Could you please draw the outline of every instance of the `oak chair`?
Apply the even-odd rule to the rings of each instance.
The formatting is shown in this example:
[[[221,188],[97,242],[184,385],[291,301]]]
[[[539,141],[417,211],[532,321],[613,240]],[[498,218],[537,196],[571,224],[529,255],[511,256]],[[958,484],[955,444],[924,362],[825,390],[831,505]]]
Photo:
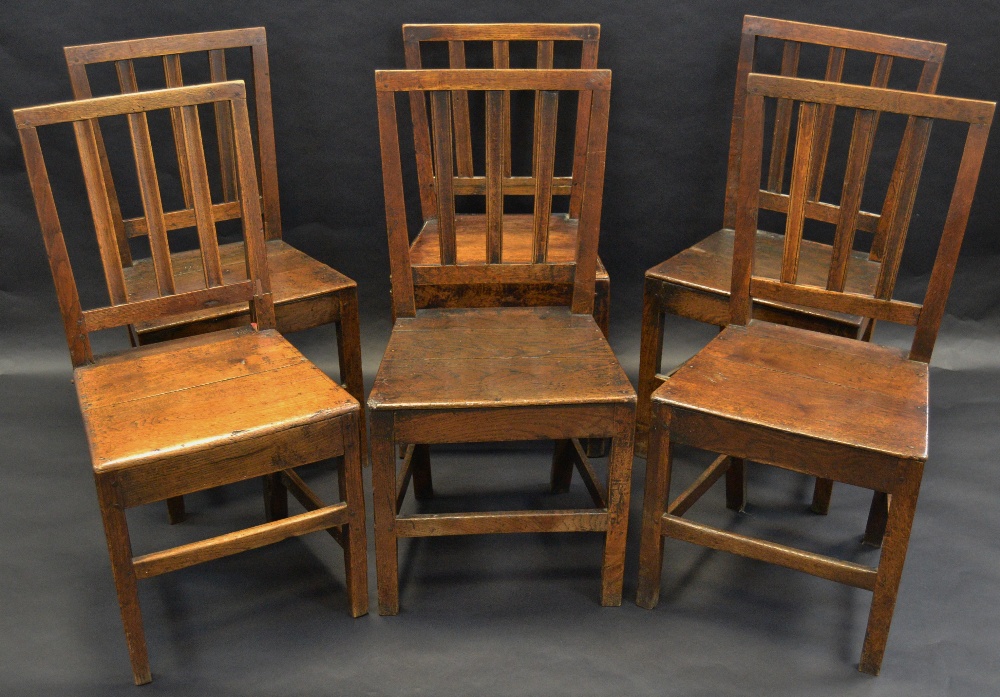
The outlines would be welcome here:
[[[874,592],[859,670],[877,675],[883,657],[928,448],[928,364],[943,315],[994,111],[994,103],[751,73],[745,87],[740,181],[735,199],[735,234],[729,326],[654,392],[641,536],[638,604],[649,609],[658,603],[665,536],[735,553]],[[688,489],[668,504],[673,444],[680,443],[875,490],[866,538],[884,543],[877,569],[691,522],[682,515],[728,469],[728,459],[720,456]],[[889,113],[907,116],[911,137],[925,144],[933,122],[969,124],[955,182],[923,304],[893,299],[893,287],[908,228],[899,218],[886,235],[883,260],[870,291],[849,285],[851,268],[873,263],[852,253],[878,117]],[[818,155],[815,136],[829,107],[854,111],[853,128],[831,257],[821,280],[805,273],[802,229],[808,208],[810,175]],[[755,250],[762,170],[765,96],[799,106],[783,250],[777,279],[761,271]],[[766,321],[751,312],[758,299],[914,326],[915,334],[909,351]],[[925,160],[922,146],[899,185],[914,190]],[[910,148],[904,136],[899,150]]]
[[[737,191],[742,138],[746,76],[752,71],[761,72],[760,44],[780,40],[782,48],[780,74],[792,76],[800,75],[800,58],[808,58],[805,52],[828,50],[823,80],[839,82],[845,78],[845,63],[873,61],[870,85],[886,88],[895,61],[921,68],[915,90],[934,93],[945,54],[945,44],[747,15],[744,20],[739,53],[722,228],[700,242],[648,270],[645,275],[638,393],[636,451],[642,456],[646,451],[651,394],[664,381],[661,364],[666,313],[721,327],[727,323]],[[857,230],[873,237],[869,258],[874,264],[853,266],[847,282],[852,290],[871,292],[891,226],[908,222],[914,192],[896,184],[906,180],[909,148],[921,153],[927,139],[907,135],[909,146],[900,152],[880,214],[861,210],[856,220]],[[868,337],[874,325],[868,317],[766,301],[755,304],[755,315],[769,321],[850,337]],[[786,171],[791,118],[789,101],[780,101],[770,145],[772,156],[765,185],[760,192],[760,207],[783,213],[789,206]],[[822,109],[816,132],[816,153],[807,185],[806,214],[811,219],[836,223],[838,210],[821,201],[827,155],[834,129],[831,109]],[[756,253],[759,273],[776,279],[781,263],[783,236],[763,230],[757,232]],[[804,238],[800,263],[802,278],[821,283],[831,255],[830,245]],[[727,507],[740,511],[745,502],[743,463],[734,461],[727,476]],[[812,509],[823,515],[829,510],[832,483],[822,479],[816,483]]]
[[[287,244],[282,238],[269,68],[265,29],[261,27],[65,47],[65,55],[75,99],[92,97],[88,67],[113,62],[121,93],[137,92],[136,64],[160,59],[166,87],[183,85],[182,55],[203,54],[211,82],[227,80],[227,52],[250,50],[252,69],[254,126],[266,250],[272,281],[278,332],[289,333],[332,323],[336,330],[340,378],[347,391],[361,403],[364,399],[357,289],[355,281]],[[149,235],[146,216],[124,218],[115,183],[103,143],[103,134],[98,130],[97,140],[105,186],[110,196],[115,248],[119,256],[130,297],[154,297],[156,290],[155,268],[149,259],[133,259],[128,240]],[[231,304],[165,317],[133,325],[135,340],[139,345],[246,324],[247,311],[243,304]],[[225,116],[225,104],[218,104],[215,114],[219,169],[223,195],[209,212],[215,221],[230,220],[239,215],[237,180],[232,131]],[[185,152],[186,142],[177,112],[171,114],[184,208],[164,213],[167,231],[189,227],[193,224],[192,190]],[[197,283],[201,270],[197,252],[182,251],[172,254],[180,289],[186,289],[189,282]],[[243,252],[241,243],[231,243],[220,246],[224,271],[234,274],[242,273]],[[168,502],[172,523],[184,518],[183,498]],[[360,423],[362,447],[367,447],[363,415]]]
[[[579,47],[579,68],[596,70],[600,36],[600,24],[497,23],[493,24],[405,24],[402,29],[406,69],[423,69],[426,53],[436,45],[447,49],[447,66],[451,69],[465,69],[476,60],[475,44],[488,44],[493,68],[510,68],[512,60],[511,42],[515,42],[515,62],[521,58],[516,47],[533,48],[535,69],[552,69],[556,62],[575,62],[574,47]],[[541,305],[565,301],[572,293],[571,284],[542,281],[524,283],[508,280],[502,283],[468,284],[417,282],[414,295],[417,307],[465,307],[511,305]],[[439,251],[434,161],[432,152],[426,100],[416,93],[411,93],[410,105],[423,224],[410,248],[415,262],[435,261]],[[581,92],[577,104],[572,173],[554,182],[554,191],[569,194],[568,211],[551,222],[548,249],[552,261],[571,261],[574,257],[583,181],[582,170],[589,126],[589,93]],[[452,103],[456,175],[473,179],[461,185],[477,184],[473,175],[475,149],[468,95],[458,92]],[[512,194],[531,193],[530,178],[512,176],[513,154],[511,131],[512,106],[509,93],[503,96],[502,119],[503,174],[505,190]],[[526,262],[531,255],[532,231],[530,216],[509,215],[505,231],[505,248],[510,258]],[[485,249],[486,216],[466,213],[456,216],[456,244],[471,253]],[[596,263],[594,318],[607,338],[610,318],[610,278],[599,257]],[[605,457],[610,444],[605,440],[584,439],[582,443],[587,456]],[[400,457],[405,456],[405,447],[400,445]]]
[[[604,605],[620,605],[627,524],[635,393],[593,317],[594,284],[602,198],[611,72],[599,70],[465,70],[376,71],[376,81],[395,324],[369,398],[379,613],[398,613],[398,538],[467,534],[590,531],[605,534],[601,600]],[[577,466],[597,507],[588,509],[398,515],[411,479],[418,499],[433,496],[427,444],[528,440],[555,439],[554,478]],[[431,132],[437,176],[438,251],[434,259],[417,258],[411,249],[406,215],[396,107],[396,92],[412,93],[431,102]],[[550,255],[551,232],[561,219],[550,214],[554,187],[555,133],[560,93],[573,95],[591,91],[588,136],[584,153],[585,188],[582,192],[574,256],[557,262]],[[454,174],[453,107],[455,93],[477,98],[485,92],[485,170],[473,191],[486,197],[486,233],[481,250],[458,244],[454,197],[469,186],[468,178]],[[534,213],[526,222],[504,215],[504,196],[509,193],[504,175],[503,96],[513,91],[535,92],[534,170],[525,185],[534,195]],[[417,309],[416,287],[424,283],[532,283],[558,282],[572,287],[570,297],[554,298],[548,306]],[[612,438],[607,485],[599,482],[578,440],[587,437]],[[507,233],[523,234],[525,224],[531,235],[530,255],[508,254]],[[397,473],[394,452],[397,443],[409,443],[401,469]]]
[[[511,42],[535,45],[535,69],[553,69],[558,45],[580,45],[580,69],[597,69],[600,24],[501,23],[497,24],[405,24],[402,29],[406,69],[423,68],[422,47],[446,43],[449,69],[466,69],[468,42],[486,42],[490,44],[493,68],[511,68]],[[510,279],[502,283],[470,284],[436,283],[418,280],[415,285],[415,301],[418,308],[433,307],[517,306],[562,303],[572,294],[572,284],[540,281],[525,283]],[[411,93],[410,104],[423,225],[411,246],[411,255],[416,264],[436,260],[439,246],[437,191],[426,101],[420,93]],[[568,212],[554,221],[549,231],[550,261],[566,262],[574,259],[584,183],[582,179],[589,126],[590,93],[581,91],[577,105],[572,174],[554,179],[553,194],[569,196]],[[452,100],[456,195],[481,189],[483,181],[473,175],[475,150],[467,95],[457,91]],[[510,194],[533,194],[530,177],[512,176],[511,105],[509,93],[502,96],[502,132],[504,191]],[[526,262],[530,257],[533,233],[530,216],[511,217],[505,229],[504,247],[512,260]],[[466,214],[456,216],[456,244],[470,253],[486,250],[486,216]],[[596,265],[594,318],[607,337],[610,306],[610,278],[599,258]]]
[[[368,608],[365,524],[359,436],[360,406],[354,398],[297,352],[275,329],[274,302],[269,280],[244,83],[227,82],[84,100],[17,110],[14,114],[65,327],[135,683],[151,681],[136,581],[311,532],[327,529],[343,547],[351,614],[360,617]],[[255,477],[264,477],[267,523],[159,552],[133,557],[125,509]],[[111,305],[83,310],[38,134],[39,126],[73,124]],[[117,253],[112,201],[99,159],[97,119],[127,115],[156,282],[151,293],[136,293],[129,286]],[[171,109],[185,137],[192,209],[188,223],[198,229],[199,278],[182,281],[176,258],[170,253],[168,213],[164,213],[147,112]],[[232,216],[242,222],[244,274],[229,274],[217,238],[198,107],[223,105],[226,123],[232,134],[237,193]],[[236,303],[248,304],[244,325],[95,356],[90,335],[101,330],[168,321],[168,317]],[[338,481],[342,503],[325,505],[291,468],[343,455]],[[308,512],[288,516],[286,491],[292,491]]]

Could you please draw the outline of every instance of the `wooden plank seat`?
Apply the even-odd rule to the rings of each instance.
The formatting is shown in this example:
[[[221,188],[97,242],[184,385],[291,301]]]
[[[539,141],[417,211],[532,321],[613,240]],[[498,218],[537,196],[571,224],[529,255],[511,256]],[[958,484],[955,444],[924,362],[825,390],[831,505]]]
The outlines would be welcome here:
[[[589,403],[612,404],[628,402],[635,391],[592,317],[572,314],[567,307],[424,309],[415,316],[398,318],[368,399],[370,409],[459,409],[527,407]],[[579,436],[606,435],[581,432]],[[577,382],[585,374],[587,381]]]
[[[262,474],[274,471],[274,463],[260,457],[269,440],[295,429],[321,439],[331,437],[321,426],[336,417],[358,409],[357,402],[274,330],[254,331],[245,325],[204,336],[194,336],[101,357],[74,370],[74,380],[95,469],[104,472],[162,467],[181,455],[198,467],[209,461],[241,457],[240,468],[247,467],[247,459],[256,460]],[[187,477],[174,473],[179,485],[194,491],[203,488],[195,473]],[[280,459],[292,466],[296,459],[291,450]],[[130,472],[119,476],[134,478],[144,476]],[[163,498],[162,490],[155,490],[156,500]],[[129,504],[146,503],[145,496]]]
[[[656,392],[656,398],[675,407],[704,413],[707,422],[716,419],[737,421],[776,433],[794,431],[798,437],[837,444],[846,448],[862,449],[898,458],[927,458],[927,431],[928,365],[908,359],[907,351],[755,320],[746,326],[730,325],[681,368]]]
[[[338,292],[356,286],[355,282],[337,271],[280,240],[267,240],[265,246],[269,271],[272,278],[277,330],[285,333],[313,327],[316,319],[326,317],[328,322],[339,316]],[[144,343],[191,335],[220,328],[245,325],[248,310],[244,302],[223,306],[214,306],[187,313],[167,316],[135,325]],[[150,258],[136,260],[124,270],[125,286],[130,300],[141,300],[156,296],[155,268]],[[173,253],[173,265],[177,288],[180,293],[197,287],[203,279],[202,259],[198,249]],[[228,282],[246,279],[243,243],[234,242],[219,245],[223,276]]]
[[[720,326],[728,323],[734,233],[733,229],[721,229],[687,249],[648,270],[645,277],[660,283],[658,300],[663,311]],[[840,336],[856,337],[866,318],[841,312],[771,301],[761,301],[755,309],[756,316],[773,322],[808,328]],[[784,242],[784,235],[757,230],[754,261],[755,272],[765,278],[779,278]],[[804,283],[820,286],[825,283],[832,248],[828,245],[803,238],[799,268],[800,277]],[[852,249],[846,284],[851,292],[870,294],[874,290],[880,265],[870,259],[868,254]]]
[[[541,281],[536,283],[468,284],[452,284],[442,291],[441,284],[416,282],[414,290],[419,307],[474,307],[481,306],[565,304],[572,293],[572,283],[555,284]],[[478,215],[455,215],[456,256],[458,263],[486,263],[486,217]],[[504,235],[503,261],[510,263],[528,263],[532,259],[533,217],[529,215],[508,214],[503,216]],[[578,220],[564,215],[553,215],[549,225],[549,259],[553,262],[565,263],[573,261],[576,253]],[[439,236],[436,218],[426,222],[411,246],[411,262],[416,265],[437,264],[439,259]],[[598,257],[595,279],[595,304],[609,306],[610,277]],[[607,333],[607,312],[594,315],[603,333]]]

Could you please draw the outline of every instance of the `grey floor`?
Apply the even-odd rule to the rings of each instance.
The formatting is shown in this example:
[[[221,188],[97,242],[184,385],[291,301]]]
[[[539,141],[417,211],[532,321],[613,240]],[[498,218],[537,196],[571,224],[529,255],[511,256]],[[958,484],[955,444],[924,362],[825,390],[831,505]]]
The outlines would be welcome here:
[[[154,680],[141,694],[550,695],[826,695],[990,695],[1000,693],[997,640],[1000,623],[1000,518],[995,463],[1000,437],[997,407],[1000,367],[994,259],[964,260],[932,370],[931,453],[882,675],[876,679],[856,672],[870,596],[867,592],[682,543],[668,543],[661,604],[652,612],[633,604],[644,462],[635,460],[624,604],[604,609],[598,603],[601,538],[584,534],[442,538],[401,543],[401,613],[396,617],[348,617],[340,549],[322,532],[144,582],[141,595]],[[0,354],[0,550],[0,694],[137,695],[131,679],[69,366],[52,298],[11,298]],[[750,471],[750,509],[741,516],[725,511],[721,490],[712,490],[690,516],[862,562],[875,563],[878,553],[859,544],[868,504],[867,492],[838,486],[828,518],[809,514],[810,481],[798,475],[756,467]],[[569,495],[547,493],[549,448],[543,444],[515,444],[501,449],[445,448],[432,452],[437,500],[420,506],[429,511],[586,505],[586,494],[577,478]],[[250,483],[188,497],[189,521],[168,527],[162,506],[145,507],[129,514],[137,554],[253,524],[262,516],[258,484]],[[637,371],[638,288],[617,285],[612,342],[633,380]],[[369,385],[388,336],[382,306],[366,308],[363,320]],[[665,363],[682,360],[713,334],[703,328],[672,321]],[[332,335],[321,331],[293,338],[320,366],[333,371]],[[706,454],[681,450],[676,485],[695,476]],[[329,465],[307,472],[319,489],[332,490]],[[370,544],[369,565],[374,605],[374,552]],[[961,301],[961,297],[989,298],[985,307]]]

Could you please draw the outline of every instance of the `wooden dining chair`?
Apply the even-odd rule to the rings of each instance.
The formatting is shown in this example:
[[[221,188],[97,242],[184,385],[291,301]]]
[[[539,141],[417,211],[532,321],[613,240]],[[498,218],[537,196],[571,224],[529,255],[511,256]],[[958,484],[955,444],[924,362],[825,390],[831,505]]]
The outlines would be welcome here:
[[[532,67],[551,70],[557,61],[584,69],[597,69],[600,34],[600,24],[503,23],[467,24],[404,24],[402,29],[406,69],[422,69],[426,62],[446,64],[425,66],[464,69],[471,67],[511,68],[513,64],[534,60]],[[526,284],[509,279],[501,283],[456,284],[417,281],[415,299],[417,308],[542,305],[565,302],[572,294],[571,284],[538,281]],[[410,105],[423,225],[410,246],[414,261],[422,263],[438,259],[438,237],[435,174],[426,101],[422,94],[411,93]],[[582,175],[589,125],[589,92],[580,92],[576,106],[572,173],[555,181],[554,190],[568,196],[566,212],[550,226],[548,250],[552,261],[570,261],[574,259],[583,183]],[[452,103],[456,176],[473,177],[474,141],[467,94],[456,92]],[[514,153],[511,136],[512,107],[509,94],[504,94],[502,108],[502,146],[504,150],[504,189],[512,194],[532,194],[529,179],[512,176]],[[471,251],[485,249],[486,226],[484,215],[465,213],[456,216],[456,244]],[[610,278],[598,255],[596,266],[594,318],[607,338],[610,318]],[[532,243],[532,227],[528,217],[511,218],[504,234],[506,251],[528,260]],[[585,439],[581,441],[587,456],[606,457],[610,448],[607,439]],[[488,48],[489,66],[477,66],[477,48]],[[561,491],[568,490],[572,469],[558,485]],[[399,456],[405,456],[405,445],[400,445]],[[444,49],[434,56],[434,47]]]
[[[493,68],[511,68],[511,43],[534,45],[535,69],[551,69],[565,46],[568,61],[575,59],[577,45],[580,59],[571,67],[596,70],[600,36],[600,24],[501,23],[497,24],[405,24],[402,29],[406,69],[424,68],[423,47],[430,51],[434,45],[447,44],[447,66],[452,69],[467,69],[467,46],[470,42],[489,44]],[[501,283],[459,284],[418,281],[415,286],[416,307],[462,307],[564,303],[572,293],[572,284],[553,282],[522,283],[512,278]],[[437,260],[439,240],[436,180],[426,102],[422,94],[413,92],[410,101],[423,224],[410,249],[415,264]],[[552,262],[573,261],[584,183],[582,179],[589,130],[590,92],[580,92],[577,105],[572,172],[569,176],[554,179],[553,195],[569,196],[568,209],[549,229],[549,251]],[[474,141],[467,95],[457,91],[452,100],[454,149],[457,195],[483,185],[474,175]],[[532,195],[531,178],[512,175],[511,106],[509,93],[502,96],[502,132],[504,191],[512,195]],[[469,251],[486,249],[485,215],[464,214],[456,216],[456,245]],[[607,337],[610,305],[610,278],[599,258],[596,264],[594,318]],[[530,255],[533,229],[527,217],[505,229],[504,249],[526,260]]]
[[[327,529],[344,548],[350,612],[356,617],[367,613],[366,543],[359,435],[360,407],[358,401],[302,356],[275,329],[274,299],[269,280],[244,83],[228,82],[98,98],[16,110],[14,114],[66,332],[135,683],[151,682],[136,581],[311,532]],[[129,508],[263,475],[268,523],[162,551],[133,557],[125,511]],[[83,310],[37,130],[42,126],[73,124],[111,305]],[[100,118],[127,116],[156,282],[153,293],[136,294],[129,286],[117,253],[112,200],[101,166],[96,123]],[[170,252],[168,213],[163,210],[147,112],[170,109],[183,130],[192,209],[187,223],[197,228],[199,279],[180,282],[177,260]],[[237,199],[232,217],[243,223],[242,274],[225,267],[212,214],[213,201],[204,154],[199,107],[224,105],[224,117],[233,136]],[[237,303],[248,304],[244,325],[94,356],[91,333],[123,326],[162,323],[170,317]],[[342,455],[339,482],[342,503],[325,505],[291,468]],[[288,516],[286,490],[290,490],[308,510]]]
[[[190,55],[189,74],[201,68],[211,82],[227,80],[227,54],[249,51],[252,65],[252,100],[259,185],[265,232],[265,247],[272,279],[277,329],[284,334],[332,323],[336,330],[340,380],[349,393],[362,403],[364,399],[357,289],[355,281],[287,244],[282,238],[270,80],[265,28],[259,27],[66,47],[65,54],[75,99],[92,97],[88,66],[113,63],[122,94],[139,91],[136,68],[160,60],[164,79],[158,86],[175,87],[185,83],[181,57]],[[156,292],[155,268],[149,259],[132,259],[129,239],[149,236],[146,215],[124,218],[112,171],[103,144],[103,134],[98,130],[97,141],[105,187],[109,191],[114,238],[130,297],[154,297]],[[139,345],[246,324],[246,308],[241,304],[228,304],[132,325],[136,341]],[[214,115],[222,198],[213,204],[210,214],[217,223],[239,217],[237,178],[232,131],[225,116],[226,105],[219,103]],[[193,225],[192,188],[186,158],[186,140],[176,111],[171,115],[184,207],[164,213],[168,232]],[[201,271],[198,253],[191,251],[174,252],[172,261],[181,290],[198,281]],[[243,264],[242,243],[231,243],[220,246],[224,270],[238,274]],[[183,499],[168,501],[172,523],[184,519]],[[363,449],[367,440],[363,417],[359,424]]]
[[[766,72],[760,56],[762,44],[781,42],[780,74],[807,77],[805,62],[826,52],[825,70],[814,77],[838,83],[852,74],[854,66],[870,69],[872,86],[886,87],[895,63],[905,75],[906,68],[920,68],[915,91],[935,92],[945,52],[945,44],[747,15],[744,20],[739,53],[722,228],[700,242],[648,270],[645,275],[638,392],[636,451],[642,456],[646,451],[651,394],[666,379],[661,368],[666,313],[721,327],[727,323],[738,180],[741,150],[746,77],[751,71]],[[913,192],[894,184],[906,180],[910,149],[921,153],[927,138],[914,138],[908,133],[908,147],[902,149],[892,174],[894,185],[889,188],[879,214],[861,210],[857,219],[858,230],[874,237],[868,257],[874,264],[853,266],[847,285],[856,291],[871,292],[879,263],[883,260],[887,231],[894,220],[909,218]],[[766,301],[755,304],[756,316],[778,323],[849,337],[868,337],[873,327],[870,318]],[[770,141],[771,153],[767,180],[760,193],[760,207],[783,213],[788,207],[787,152],[791,120],[790,103],[781,100]],[[806,216],[829,223],[836,219],[837,210],[822,202],[825,164],[834,126],[831,109],[824,108],[816,132],[816,152],[807,188]],[[776,279],[781,263],[783,237],[773,231],[761,230],[757,232],[756,261],[759,273]],[[831,255],[831,245],[804,238],[800,263],[802,277],[820,283]],[[741,511],[745,501],[743,462],[734,461],[727,476],[727,507]],[[822,479],[816,483],[812,509],[823,515],[829,510],[832,483]]]
[[[398,538],[493,533],[590,531],[605,534],[601,602],[607,606],[621,603],[634,421],[634,391],[592,315],[610,91],[609,70],[465,70],[376,71],[376,81],[395,323],[369,399],[379,605],[381,615],[398,613]],[[555,462],[578,467],[597,508],[566,510],[398,514],[411,479],[418,498],[432,496],[427,444],[529,440],[552,439],[571,447],[556,449]],[[430,100],[430,124],[437,184],[436,215],[441,229],[435,258],[417,257],[410,249],[395,99],[400,91]],[[575,251],[571,260],[551,258],[551,234],[562,218],[550,214],[557,179],[554,175],[557,113],[560,94],[574,95],[591,91],[589,122]],[[422,284],[489,284],[512,282],[569,284],[573,295],[554,299],[546,306],[417,309],[416,288]],[[526,219],[504,213],[504,197],[510,193],[504,173],[504,95],[516,91],[535,92],[533,172],[515,192],[532,191],[535,213]],[[482,176],[456,175],[453,146],[455,94],[478,100],[483,92],[486,160]],[[454,199],[459,192],[485,196],[483,247],[459,244]],[[612,438],[607,485],[600,483],[578,440],[587,437]],[[520,244],[507,247],[508,233],[522,234],[525,225],[532,235],[528,255]],[[396,469],[394,452],[397,442],[410,444],[400,471]]]
[[[943,315],[994,111],[995,103],[751,73],[745,87],[740,179],[735,199],[735,234],[729,326],[654,392],[641,536],[638,605],[654,608],[660,591],[664,536],[736,553],[874,592],[859,670],[876,675],[880,671],[928,448],[928,364]],[[884,541],[878,567],[872,568],[701,524],[681,516],[728,469],[728,459],[720,456],[690,487],[668,504],[672,446],[678,443],[875,490],[872,512],[889,511],[869,519],[868,537]],[[851,269],[874,263],[852,254],[877,123],[887,113],[907,116],[910,136],[925,145],[933,122],[969,124],[950,202],[923,304],[893,299],[893,287],[909,224],[909,216],[897,214],[886,232],[883,260],[870,291],[849,284]],[[802,231],[809,204],[809,181],[819,155],[815,136],[829,107],[855,113],[831,254],[822,280],[805,273]],[[798,106],[783,250],[776,279],[755,252],[763,156],[765,97]],[[759,299],[916,327],[910,351],[770,322],[751,312]],[[925,158],[922,146],[897,185],[914,192]],[[934,150],[942,155],[957,138]],[[910,146],[904,137],[898,148],[905,152]]]

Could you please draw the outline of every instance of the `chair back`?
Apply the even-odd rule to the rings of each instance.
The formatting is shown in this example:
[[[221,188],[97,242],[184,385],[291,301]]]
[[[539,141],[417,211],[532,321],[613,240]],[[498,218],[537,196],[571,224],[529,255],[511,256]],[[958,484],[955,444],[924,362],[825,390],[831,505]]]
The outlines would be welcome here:
[[[469,69],[463,70],[412,70],[375,72],[395,317],[415,316],[414,284],[564,283],[573,286],[571,305],[573,313],[592,313],[603,185],[611,74],[603,70],[554,70]],[[439,264],[411,264],[395,95],[405,91],[430,102],[430,139],[436,195],[434,212],[439,250]],[[577,94],[591,92],[586,149],[582,150],[584,188],[581,196],[575,260],[567,263],[548,262],[548,242],[553,196],[571,194],[571,177],[555,177],[557,108],[561,93]],[[531,176],[506,176],[504,167],[503,112],[504,95],[517,90],[536,94]],[[454,94],[483,100],[485,161],[483,173],[458,172],[455,162]],[[509,195],[533,196],[532,245],[528,263],[504,263],[504,198]],[[460,258],[456,240],[455,198],[460,194],[485,197],[485,249],[469,258]],[[521,216],[509,217],[520,223]]]
[[[782,46],[780,74],[785,76],[812,77],[801,73],[800,62],[803,46],[826,50],[827,56],[824,73],[813,77],[831,82],[842,82],[847,59],[871,65],[870,86],[887,88],[894,62],[913,61],[920,65],[919,79],[913,89],[925,93],[935,93],[947,45],[940,43],[748,15],[744,18],[738,62],[723,227],[733,228],[735,224],[743,126],[742,115],[746,98],[747,76],[752,72],[762,73],[760,55],[761,43],[780,40]],[[856,220],[857,230],[873,235],[869,258],[880,263],[885,255],[886,241],[894,224],[907,226],[918,181],[911,178],[908,167],[923,158],[927,143],[927,133],[914,134],[915,122],[907,123],[904,147],[900,149],[892,174],[892,182],[879,212],[861,211]],[[761,207],[786,214],[788,207],[787,176],[787,155],[792,122],[790,100],[778,100],[771,138],[771,154],[766,182],[761,189]],[[806,186],[805,215],[810,218],[827,222],[836,222],[836,211],[821,202],[827,156],[834,130],[834,107],[824,105],[818,110],[811,163]]]
[[[181,56],[190,56],[189,73],[207,74],[209,82],[228,81],[226,54],[230,52],[249,49],[251,62],[252,107],[256,137],[257,174],[266,239],[281,239],[281,227],[270,82],[265,28],[258,27],[72,46],[64,48],[74,99],[84,99],[94,96],[88,66],[113,63],[121,93],[133,93],[141,90],[184,86]],[[214,205],[211,214],[215,221],[231,220],[240,216],[237,166],[233,134],[225,101],[215,104],[215,134],[222,191],[221,201]],[[103,133],[99,128],[96,135],[102,174],[111,199],[112,222],[122,264],[127,267],[133,263],[127,239],[148,234],[145,217],[124,218],[104,144]],[[189,226],[192,212],[192,188],[186,153],[187,145],[178,109],[171,110],[171,122],[184,205],[182,210],[168,212],[167,229]],[[142,87],[138,84],[136,65],[162,61],[163,82]],[[207,70],[196,64],[198,60],[207,61]]]
[[[911,359],[928,363],[943,315],[969,213],[996,103],[869,87],[769,75],[750,74],[747,79],[740,184],[738,192],[731,302],[731,323],[748,324],[754,299],[793,304],[916,326],[910,353]],[[907,233],[909,216],[896,215],[887,229],[884,262],[879,266],[873,294],[844,288],[850,264],[860,261],[852,253],[876,123],[880,114],[899,114],[907,117],[909,137],[904,136],[897,147],[908,160],[900,185],[915,193],[933,121],[968,124],[963,151],[929,282],[923,304],[894,300],[892,295]],[[820,117],[825,109],[853,112],[853,127],[840,203],[831,207],[836,225],[826,287],[800,280],[798,272],[803,228],[808,206],[810,174],[817,156],[816,133],[821,128]],[[782,100],[798,110],[786,215],[784,247],[779,278],[773,279],[754,275],[753,256],[759,211],[766,198],[760,190],[763,167],[765,99]],[[914,139],[925,143],[918,153],[908,147]]]
[[[493,66],[496,70],[511,68],[510,42],[535,44],[535,68],[540,69],[553,69],[557,44],[580,45],[579,69],[596,69],[600,35],[600,24],[500,23],[496,24],[407,24],[402,27],[406,69],[423,69],[421,46],[447,42],[448,67],[452,69],[467,69],[466,48],[467,42],[490,42]],[[411,94],[411,111],[423,216],[425,220],[435,217],[436,208],[431,145],[426,104],[419,92]],[[569,217],[575,219],[579,217],[582,198],[584,159],[589,128],[590,92],[584,91],[578,97],[572,181],[569,209]],[[473,168],[473,140],[467,94],[455,91],[452,100],[456,169],[460,176],[471,176]],[[501,96],[501,143],[504,150],[504,176],[511,177],[512,152],[510,124],[511,108],[509,92]]]
[[[93,362],[90,338],[91,332],[155,320],[167,316],[227,304],[249,302],[252,320],[261,329],[274,328],[274,312],[267,267],[244,82],[235,81],[96,98],[15,110],[14,116],[62,314],[73,365]],[[64,123],[72,123],[111,305],[87,310],[82,309],[37,128]],[[127,119],[144,213],[143,218],[157,284],[150,297],[130,298],[116,243],[111,196],[103,175],[97,137],[100,119],[123,116]],[[198,106],[222,104],[233,140],[238,200],[234,203],[242,223],[247,275],[228,279],[223,274]],[[147,115],[158,110],[175,112],[184,135],[186,167],[190,175],[191,211],[179,213],[164,213]],[[196,227],[204,286],[187,292],[178,292],[167,233],[179,224]]]

